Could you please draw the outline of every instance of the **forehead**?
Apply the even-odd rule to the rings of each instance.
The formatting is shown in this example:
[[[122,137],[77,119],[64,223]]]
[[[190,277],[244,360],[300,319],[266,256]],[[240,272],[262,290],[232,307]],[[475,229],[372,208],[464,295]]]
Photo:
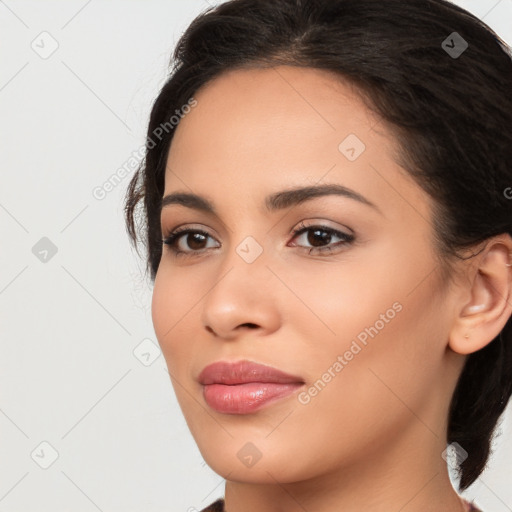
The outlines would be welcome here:
[[[353,86],[331,72],[316,69],[285,66],[271,68],[239,69],[226,72],[201,88],[195,95],[198,105],[180,121],[172,143],[176,146],[181,142],[199,144],[203,153],[211,149],[244,145],[245,150],[256,146],[260,154],[264,152],[275,157],[277,149],[294,148],[306,140],[310,143],[301,147],[302,155],[309,146],[317,155],[319,146],[332,147],[333,142],[340,141],[350,133],[354,133],[362,139],[367,138],[366,134],[378,121],[377,116],[366,108]]]
[[[397,144],[376,115],[367,108],[354,87],[331,72],[316,69],[279,66],[274,68],[232,70],[221,75],[203,87],[194,95],[198,105],[183,117],[176,129],[168,156],[165,183],[165,194],[175,190],[190,189],[197,193],[222,192],[223,200],[233,196],[251,201],[255,195],[263,197],[273,190],[279,190],[294,185],[317,183],[321,180],[336,182],[356,190],[377,204],[383,200],[397,200],[400,194],[421,194],[416,184],[401,170],[391,156]],[[385,176],[395,184],[391,188],[385,182]]]

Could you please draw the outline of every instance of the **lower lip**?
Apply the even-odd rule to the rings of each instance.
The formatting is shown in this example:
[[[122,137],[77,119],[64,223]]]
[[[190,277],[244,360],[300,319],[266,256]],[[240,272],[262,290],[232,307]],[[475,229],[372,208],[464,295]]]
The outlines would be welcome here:
[[[255,412],[270,403],[288,396],[304,385],[301,383],[272,383],[251,382],[247,383],[234,385],[215,384],[203,385],[203,392],[204,399],[211,408],[219,412],[229,414],[245,414]]]

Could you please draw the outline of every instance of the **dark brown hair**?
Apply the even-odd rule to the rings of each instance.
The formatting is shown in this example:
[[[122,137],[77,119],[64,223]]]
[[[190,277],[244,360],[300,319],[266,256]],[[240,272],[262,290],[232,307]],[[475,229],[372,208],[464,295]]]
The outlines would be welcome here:
[[[329,70],[355,86],[367,103],[390,127],[400,147],[399,162],[432,198],[435,206],[435,229],[440,257],[445,270],[452,258],[460,258],[461,250],[475,246],[493,236],[512,232],[512,64],[510,49],[488,26],[468,12],[444,0],[232,0],[204,12],[194,20],[179,40],[173,56],[171,73],[154,103],[148,127],[145,157],[130,183],[125,200],[126,226],[136,248],[139,230],[147,250],[147,269],[154,281],[162,253],[160,205],[164,190],[165,163],[174,132],[168,120],[183,108],[202,86],[226,71],[238,68],[289,65]],[[470,486],[484,469],[491,449],[491,436],[512,392],[512,321],[510,317],[502,332],[487,346],[468,357],[451,401],[447,440],[459,444],[469,455],[460,465],[460,491]]]

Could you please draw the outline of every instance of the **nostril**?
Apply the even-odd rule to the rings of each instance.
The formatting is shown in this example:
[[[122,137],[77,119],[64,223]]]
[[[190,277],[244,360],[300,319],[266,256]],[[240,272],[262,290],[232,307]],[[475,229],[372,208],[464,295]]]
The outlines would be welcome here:
[[[255,328],[259,327],[255,324],[251,323],[244,323],[246,324],[241,324],[241,326],[246,326],[251,328]]]

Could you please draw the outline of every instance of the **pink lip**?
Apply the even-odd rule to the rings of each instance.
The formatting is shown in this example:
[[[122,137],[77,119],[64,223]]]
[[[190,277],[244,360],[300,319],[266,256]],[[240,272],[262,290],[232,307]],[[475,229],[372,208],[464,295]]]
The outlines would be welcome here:
[[[219,412],[231,414],[244,414],[256,411],[269,403],[285,397],[304,385],[304,380],[300,377],[288,374],[269,366],[262,365],[248,361],[241,361],[234,363],[220,361],[207,366],[201,372],[198,379],[203,386],[203,395],[205,400],[211,408]]]

